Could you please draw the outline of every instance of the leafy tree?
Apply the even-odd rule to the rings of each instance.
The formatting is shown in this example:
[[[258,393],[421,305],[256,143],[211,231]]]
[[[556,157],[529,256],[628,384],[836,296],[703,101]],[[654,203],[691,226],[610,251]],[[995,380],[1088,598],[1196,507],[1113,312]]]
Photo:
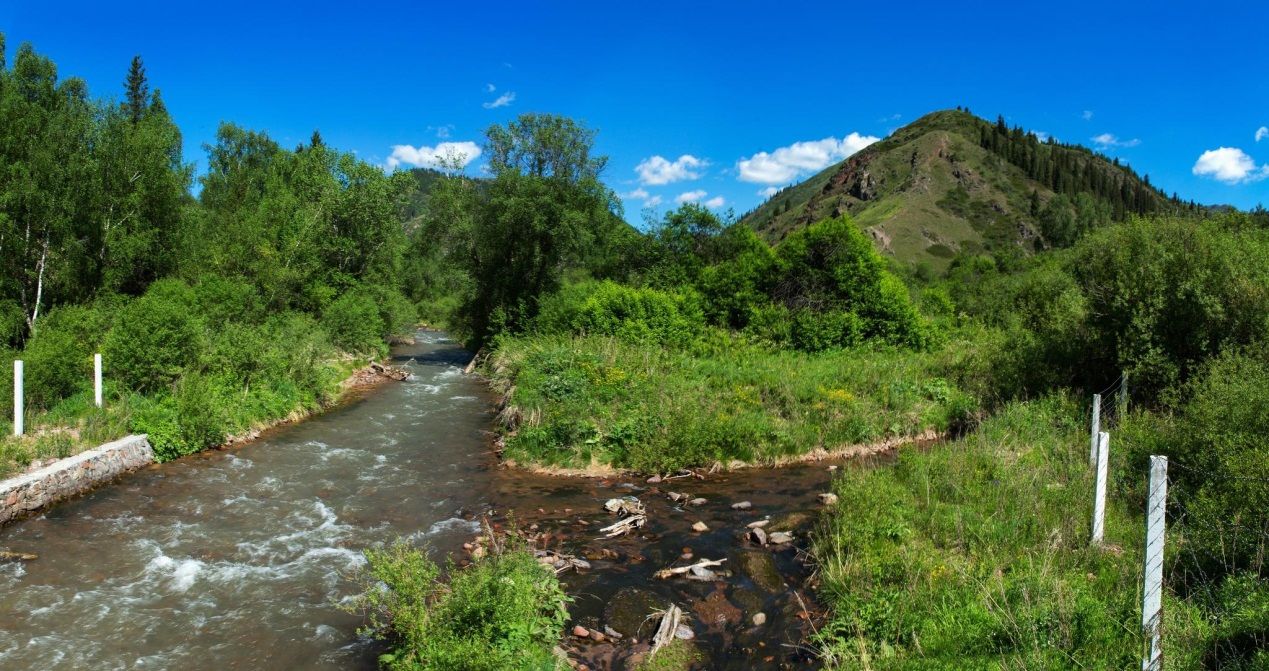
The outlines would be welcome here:
[[[594,132],[563,116],[526,114],[504,126],[492,126],[487,132],[486,151],[493,176],[474,215],[466,264],[475,283],[475,291],[464,307],[465,326],[476,342],[482,342],[499,330],[520,328],[537,312],[537,298],[557,288],[566,268],[581,267],[594,248],[604,246],[607,235],[619,225],[612,215],[618,207],[616,197],[599,179],[607,159],[592,155]]]

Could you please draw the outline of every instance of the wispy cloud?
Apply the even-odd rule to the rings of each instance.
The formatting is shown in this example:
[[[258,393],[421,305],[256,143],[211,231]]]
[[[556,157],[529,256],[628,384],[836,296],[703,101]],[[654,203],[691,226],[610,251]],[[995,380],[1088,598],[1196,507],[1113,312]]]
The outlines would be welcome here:
[[[723,207],[726,202],[724,197],[720,196],[716,196],[709,199],[704,202],[705,206],[712,209],[717,209]]]
[[[1094,112],[1090,110],[1084,110],[1081,115],[1081,118],[1086,121],[1092,120],[1094,116]]]
[[[444,168],[453,167],[464,168],[481,155],[481,149],[476,143],[469,141],[460,142],[442,142],[433,147],[405,145],[394,145],[386,163],[389,171],[403,165],[432,168]]]
[[[1255,133],[1254,137],[1256,142],[1258,142],[1265,138],[1269,138],[1269,127],[1261,126]]]
[[[502,93],[499,97],[492,101],[481,104],[486,109],[494,109],[508,106],[516,100],[516,93],[512,91]]]
[[[759,195],[765,198],[769,198],[780,192],[780,188],[773,186],[769,186],[762,189],[757,192]]]
[[[1121,140],[1113,134],[1107,133],[1103,133],[1092,138],[1092,141],[1100,147],[1104,149],[1117,147],[1126,148],[1134,147],[1140,145],[1140,140],[1136,138],[1125,140]]]
[[[495,85],[491,83],[487,83],[486,86],[486,92],[491,93],[497,90]]]
[[[693,190],[679,194],[675,199],[675,202],[682,204],[682,203],[697,202],[703,199],[709,194],[704,190]]]
[[[841,139],[830,137],[821,140],[796,142],[769,152],[759,152],[750,157],[738,160],[739,180],[763,184],[777,184],[786,183],[807,172],[820,170],[835,162],[843,159],[881,139],[853,132]]]
[[[1230,185],[1258,181],[1269,177],[1269,164],[1257,166],[1253,159],[1239,148],[1220,147],[1216,149],[1205,151],[1198,159],[1191,170],[1194,175],[1208,177]]]
[[[683,155],[672,161],[657,154],[640,162],[635,168],[640,183],[646,185],[662,185],[682,181],[698,179],[701,175],[700,170],[708,165],[707,161],[691,155]]]
[[[637,200],[642,201],[642,207],[654,207],[662,203],[662,197],[659,195],[653,195],[643,188],[639,187],[629,192],[620,195],[625,200]]]

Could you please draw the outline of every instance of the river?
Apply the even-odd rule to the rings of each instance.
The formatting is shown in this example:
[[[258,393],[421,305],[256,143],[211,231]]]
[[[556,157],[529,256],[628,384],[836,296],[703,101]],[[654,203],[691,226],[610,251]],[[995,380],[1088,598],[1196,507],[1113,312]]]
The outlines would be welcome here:
[[[640,624],[650,609],[674,601],[687,609],[709,668],[804,667],[814,663],[804,650],[781,643],[799,643],[808,629],[803,603],[814,612],[799,551],[807,547],[803,530],[830,476],[823,465],[743,472],[650,485],[639,479],[555,478],[500,468],[489,448],[493,403],[481,380],[461,373],[471,355],[442,334],[420,330],[415,344],[393,348],[394,362],[413,373],[408,381],[383,385],[307,421],[280,428],[240,447],[208,452],[147,469],[0,531],[0,547],[40,555],[34,562],[0,564],[0,669],[372,669],[382,644],[356,634],[361,618],[338,609],[357,589],[350,575],[364,563],[360,549],[404,536],[431,549],[434,557],[462,556],[461,544],[477,534],[482,518],[533,525],[543,544],[592,557],[593,571],[562,576],[575,601],[571,610],[577,622],[629,630],[622,644],[569,641],[565,647],[594,666],[621,666],[633,639],[650,633]],[[639,536],[600,541],[594,529],[612,521],[602,509],[604,499],[634,493],[649,505],[649,525]],[[685,550],[697,558],[727,558],[734,575],[717,582],[656,581],[653,571],[678,562]],[[752,548],[743,538],[745,523],[770,516],[776,525],[799,530],[798,542],[783,548]],[[673,489],[708,499],[706,504],[687,510],[664,496]],[[742,498],[753,502],[751,510],[734,511],[729,504]],[[694,521],[705,521],[711,531],[698,535],[689,528]],[[768,618],[764,627],[751,624],[757,611]]]

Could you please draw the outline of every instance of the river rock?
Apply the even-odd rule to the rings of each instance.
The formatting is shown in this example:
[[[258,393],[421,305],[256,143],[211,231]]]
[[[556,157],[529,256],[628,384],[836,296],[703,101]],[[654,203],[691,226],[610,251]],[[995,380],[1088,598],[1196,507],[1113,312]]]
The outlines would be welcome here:
[[[710,529],[705,523],[701,521],[697,521],[691,527],[693,531],[700,533],[706,532]]]
[[[651,484],[656,484],[662,482],[662,478],[658,475],[654,475],[646,479],[646,483]]]
[[[665,608],[665,599],[651,590],[635,587],[627,587],[620,590],[609,600],[604,609],[604,618],[607,625],[621,636],[630,637],[638,637],[640,627],[651,613]],[[652,632],[647,630],[646,634],[650,637]]]
[[[741,501],[731,505],[731,508],[735,510],[749,510],[752,506],[751,502],[747,501]]]
[[[765,613],[759,612],[753,615],[751,619],[754,626],[761,626],[765,624],[767,619]]]
[[[822,493],[817,496],[819,500],[822,504],[830,506],[835,505],[838,501],[838,496],[834,493]]]
[[[769,543],[777,545],[791,543],[794,537],[791,533],[782,531],[776,531],[769,534],[768,539]]]
[[[675,638],[683,640],[690,640],[694,639],[695,635],[691,628],[684,624],[680,624],[676,629],[675,634]]]
[[[754,542],[759,545],[765,546],[767,543],[767,535],[761,527],[755,527],[749,531],[748,536]]]
[[[590,631],[581,625],[577,625],[573,628],[572,633],[575,637],[582,638],[586,638],[590,636]]]
[[[770,519],[765,519],[752,522],[747,525],[747,528],[752,529],[761,528],[766,526],[770,523]]]
[[[751,550],[738,553],[737,560],[738,571],[747,577],[755,585],[761,589],[773,593],[778,593],[784,590],[786,585],[771,553]]]
[[[697,506],[703,505],[708,501],[703,498],[694,498],[688,502],[688,505]]]

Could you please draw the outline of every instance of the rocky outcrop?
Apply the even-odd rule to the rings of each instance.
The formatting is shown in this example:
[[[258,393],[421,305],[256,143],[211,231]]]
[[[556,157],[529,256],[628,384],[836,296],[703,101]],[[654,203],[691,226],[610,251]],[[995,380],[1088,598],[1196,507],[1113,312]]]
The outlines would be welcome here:
[[[88,491],[121,475],[154,462],[155,457],[146,435],[132,435],[0,482],[0,525],[60,501]]]

